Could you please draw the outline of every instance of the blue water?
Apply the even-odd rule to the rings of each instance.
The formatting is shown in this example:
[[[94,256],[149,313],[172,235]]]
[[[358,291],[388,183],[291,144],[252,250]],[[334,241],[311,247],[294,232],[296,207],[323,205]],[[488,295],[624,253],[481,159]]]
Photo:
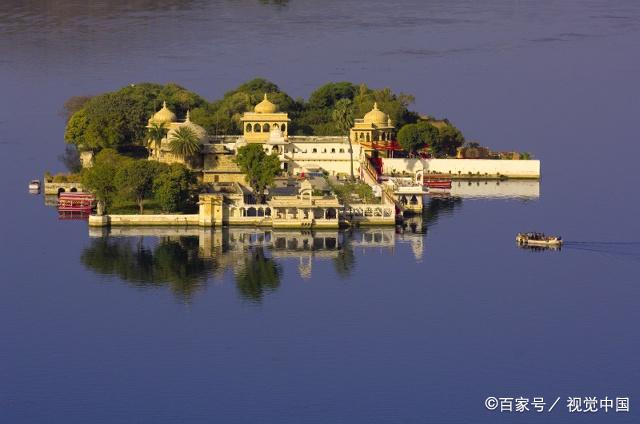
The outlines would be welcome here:
[[[0,211],[0,416],[1,423],[250,423],[493,423],[639,423],[640,376],[638,322],[640,239],[637,158],[640,154],[636,124],[640,115],[640,3],[632,0],[357,2],[353,1],[225,2],[182,1],[86,2],[70,1],[4,2],[0,15],[0,145],[2,204]],[[360,246],[366,232],[328,235],[350,243],[352,271],[338,273],[340,250],[318,249],[311,253],[268,247],[233,251],[228,240],[206,257],[198,257],[204,235],[90,235],[85,223],[58,221],[55,210],[44,206],[43,198],[25,193],[27,180],[63,168],[56,156],[63,151],[62,104],[69,96],[100,93],[137,81],[177,82],[213,100],[243,81],[258,76],[269,78],[293,96],[304,96],[326,81],[348,80],[415,94],[414,110],[451,119],[468,137],[499,150],[531,151],[543,162],[539,199],[463,199],[453,204],[434,204],[424,234],[395,234],[391,246]],[[487,411],[483,402],[488,396],[563,398],[552,413],[511,414]],[[567,396],[631,397],[631,413],[569,414],[564,402]],[[568,244],[560,251],[527,251],[514,246],[515,232],[533,229],[562,234]],[[168,259],[176,267],[186,253],[197,256],[176,274],[161,267]],[[247,264],[259,264],[261,277],[246,283]]]

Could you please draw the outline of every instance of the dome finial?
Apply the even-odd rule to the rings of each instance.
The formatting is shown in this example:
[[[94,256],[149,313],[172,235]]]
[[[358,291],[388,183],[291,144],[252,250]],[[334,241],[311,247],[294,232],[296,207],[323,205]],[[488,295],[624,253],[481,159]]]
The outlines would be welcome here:
[[[266,91],[264,94],[264,100],[268,100]]]
[[[163,108],[165,108],[166,110],[167,106],[166,100],[163,100]]]
[[[374,108],[374,110],[378,110],[378,107],[377,102],[374,102],[373,110]]]

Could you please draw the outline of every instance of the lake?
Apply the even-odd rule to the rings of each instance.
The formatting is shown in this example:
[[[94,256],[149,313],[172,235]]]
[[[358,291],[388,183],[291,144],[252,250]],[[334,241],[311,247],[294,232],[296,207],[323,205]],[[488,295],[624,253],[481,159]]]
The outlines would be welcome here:
[[[302,1],[32,1],[5,0],[0,15],[0,75],[4,100],[0,104],[0,150],[3,206],[0,210],[0,423],[248,423],[477,423],[638,422],[639,379],[640,215],[637,124],[640,113],[640,3],[633,0],[526,0],[357,2],[352,0]],[[101,93],[138,81],[176,82],[212,100],[254,76],[269,78],[294,97],[306,97],[324,82],[348,80],[416,95],[411,109],[452,120],[467,137],[497,150],[531,151],[543,163],[540,183],[461,183],[454,198],[431,198],[424,216],[412,219],[405,227],[309,233],[234,228],[209,231],[182,228],[89,230],[85,221],[61,221],[41,196],[27,194],[27,181],[64,168],[57,157],[64,150],[62,104],[70,96]],[[514,413],[487,410],[484,400],[488,397],[543,397],[549,405],[562,397],[554,411]],[[568,413],[567,397],[630,397],[630,412]],[[561,234],[567,243],[559,252],[517,248],[515,233],[529,229]]]

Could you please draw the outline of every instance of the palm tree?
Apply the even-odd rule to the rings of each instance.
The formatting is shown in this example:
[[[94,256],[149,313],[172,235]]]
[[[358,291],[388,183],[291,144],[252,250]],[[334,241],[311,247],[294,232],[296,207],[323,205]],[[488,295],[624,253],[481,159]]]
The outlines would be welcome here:
[[[349,133],[354,123],[352,104],[351,100],[347,98],[344,98],[337,101],[334,109],[332,112],[332,117],[340,133],[347,136],[349,144],[350,161],[351,169],[351,181],[355,181],[353,166],[353,151],[351,139]]]
[[[169,140],[169,146],[170,150],[174,155],[182,157],[186,162],[194,156],[201,148],[198,136],[194,130],[188,127],[178,127],[172,134]]]
[[[162,140],[166,137],[168,130],[166,127],[165,123],[154,123],[149,126],[148,131],[147,148],[153,143],[156,154],[158,154],[160,144]]]

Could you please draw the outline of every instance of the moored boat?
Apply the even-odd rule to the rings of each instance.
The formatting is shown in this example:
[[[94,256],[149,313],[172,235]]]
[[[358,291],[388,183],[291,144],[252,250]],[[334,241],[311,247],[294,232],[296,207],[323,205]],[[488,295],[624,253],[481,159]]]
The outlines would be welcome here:
[[[518,233],[516,237],[516,241],[522,245],[537,246],[560,246],[563,242],[562,237],[554,235],[545,235],[544,233],[534,232],[530,232],[528,233]]]
[[[28,188],[30,192],[39,191],[40,189],[40,182],[38,179],[34,179],[29,182]]]

